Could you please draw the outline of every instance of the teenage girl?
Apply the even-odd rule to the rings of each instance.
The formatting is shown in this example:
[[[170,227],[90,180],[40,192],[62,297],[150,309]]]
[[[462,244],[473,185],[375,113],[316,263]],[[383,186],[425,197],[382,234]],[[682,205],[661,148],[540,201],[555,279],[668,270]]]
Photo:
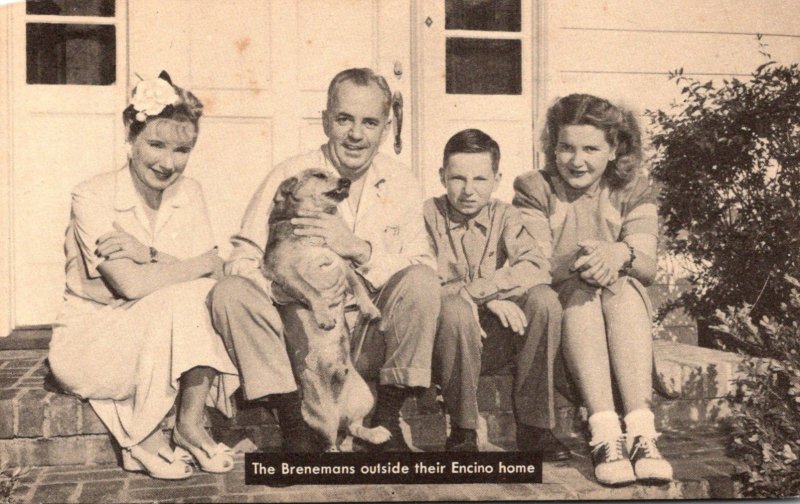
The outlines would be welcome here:
[[[542,139],[546,160],[546,169],[518,177],[515,181],[515,205],[524,209],[535,237],[551,256],[553,285],[563,306],[562,340],[564,357],[588,409],[593,461],[597,480],[606,485],[623,485],[639,480],[669,481],[672,477],[672,467],[661,455],[656,446],[657,433],[651,408],[652,365],[651,305],[644,286],[652,282],[656,273],[657,230],[657,207],[646,176],[641,170],[642,158],[640,129],[633,114],[601,98],[583,94],[574,94],[560,99],[549,109]],[[614,407],[611,379],[616,381],[624,408],[622,423]]]

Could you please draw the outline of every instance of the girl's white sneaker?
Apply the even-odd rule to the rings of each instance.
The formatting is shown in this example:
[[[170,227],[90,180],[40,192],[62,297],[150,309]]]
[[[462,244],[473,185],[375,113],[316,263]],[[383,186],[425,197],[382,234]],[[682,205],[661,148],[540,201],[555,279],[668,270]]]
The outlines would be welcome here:
[[[654,438],[647,437],[639,435],[634,438],[630,456],[630,460],[633,466],[636,478],[640,481],[658,483],[671,481],[673,477],[673,472],[671,464],[663,458],[658,449]]]
[[[628,485],[636,481],[636,476],[630,459],[627,452],[625,435],[621,435],[615,439],[601,442],[593,446],[592,452],[591,452],[595,476],[598,482],[605,485],[612,486],[621,486]]]

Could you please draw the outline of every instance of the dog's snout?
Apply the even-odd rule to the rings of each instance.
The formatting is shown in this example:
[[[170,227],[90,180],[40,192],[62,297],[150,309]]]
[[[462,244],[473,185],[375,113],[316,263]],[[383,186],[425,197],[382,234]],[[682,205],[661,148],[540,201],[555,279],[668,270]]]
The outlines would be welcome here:
[[[341,188],[349,188],[351,184],[351,183],[350,179],[344,178],[340,178],[338,182],[338,187]]]

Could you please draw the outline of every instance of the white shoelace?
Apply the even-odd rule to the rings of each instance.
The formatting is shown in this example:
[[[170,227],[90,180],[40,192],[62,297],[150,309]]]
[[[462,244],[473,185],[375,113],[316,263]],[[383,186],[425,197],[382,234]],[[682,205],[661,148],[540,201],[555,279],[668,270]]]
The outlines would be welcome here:
[[[657,459],[663,458],[662,457],[656,445],[655,444],[654,439],[639,436],[639,442],[634,444],[633,450],[631,454],[631,458],[634,458],[638,451],[642,450],[644,458]]]
[[[604,447],[606,447],[606,460],[603,462],[611,462],[624,459],[625,447],[625,436],[618,436],[613,442],[609,441],[602,441],[593,446],[592,453],[598,451]]]

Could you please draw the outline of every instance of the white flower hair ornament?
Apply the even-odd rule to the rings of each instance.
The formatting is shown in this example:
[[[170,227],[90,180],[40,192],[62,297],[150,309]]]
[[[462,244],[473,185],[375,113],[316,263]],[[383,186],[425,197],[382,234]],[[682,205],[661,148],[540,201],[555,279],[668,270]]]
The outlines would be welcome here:
[[[162,112],[166,106],[177,104],[180,100],[179,96],[171,82],[169,75],[166,72],[162,71],[157,78],[139,82],[134,89],[131,104],[136,112],[135,117],[137,121],[143,122],[150,116],[156,116]]]

